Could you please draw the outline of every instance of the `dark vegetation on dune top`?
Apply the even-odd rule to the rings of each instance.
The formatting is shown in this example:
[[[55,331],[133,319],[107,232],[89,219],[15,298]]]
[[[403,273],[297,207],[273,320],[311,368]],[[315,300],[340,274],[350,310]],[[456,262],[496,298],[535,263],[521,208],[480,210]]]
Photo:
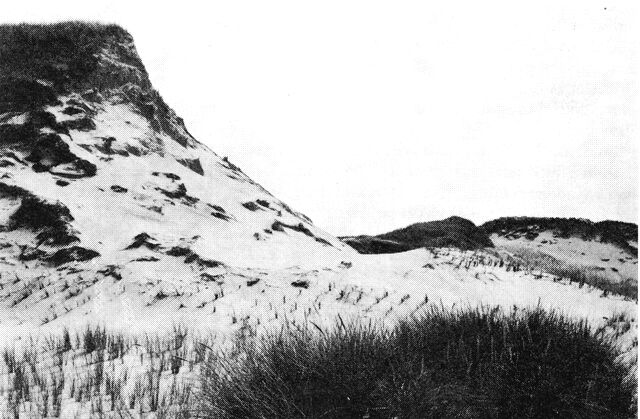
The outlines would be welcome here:
[[[55,103],[57,94],[68,89],[79,87],[88,87],[89,76],[99,67],[97,54],[108,37],[131,37],[125,30],[116,25],[80,22],[62,22],[53,24],[21,24],[0,26],[0,112],[13,111],[17,112],[35,109],[43,105]],[[142,63],[135,57],[129,57],[132,65],[143,69]]]
[[[637,255],[637,249],[628,242],[638,240],[638,228],[637,224],[609,220],[598,222],[594,222],[586,219],[572,218],[530,217],[503,217],[485,223],[479,227],[489,234],[496,234],[508,237],[524,236],[533,240],[541,231],[552,231],[556,237],[565,238],[576,237],[586,240],[598,240],[605,243],[611,243],[632,254]]]
[[[454,216],[443,220],[418,223],[388,233],[372,236],[342,237],[343,241],[361,253],[396,253],[423,247],[454,247],[466,250],[490,247],[494,247],[487,234],[472,222],[463,218]]]
[[[176,115],[152,86],[145,69],[133,45],[133,39],[127,31],[117,25],[92,22],[76,22],[72,21],[49,24],[26,24],[0,25],[0,113],[39,112],[44,106],[60,104],[59,99],[61,95],[76,93],[89,102],[99,102],[115,94],[124,94],[142,116],[148,119],[154,130],[167,133],[182,146],[187,147],[193,139],[187,131],[183,120]],[[96,128],[90,114],[84,117],[68,120],[53,128],[56,133],[66,133],[70,130],[90,131]],[[180,158],[179,162],[202,175],[203,169],[198,161]],[[28,143],[33,136],[28,133],[9,133],[12,142]],[[69,114],[82,113],[83,109],[76,103],[62,111]],[[0,137],[7,138],[7,132],[0,132]],[[38,129],[43,127],[43,123],[36,123]]]
[[[453,216],[443,220],[418,223],[383,234],[372,236],[364,235],[340,238],[346,243],[361,253],[370,254],[402,252],[422,247],[453,247],[465,250],[494,247],[490,237],[493,233],[510,238],[523,237],[533,241],[542,231],[551,231],[555,237],[565,238],[576,237],[585,240],[595,240],[616,245],[627,252],[637,256],[637,248],[630,243],[638,241],[638,226],[635,224],[610,220],[597,222],[584,219],[540,217],[502,217],[477,226],[472,222],[460,217]]]
[[[329,417],[352,418],[510,418],[575,417],[594,418],[607,417],[626,418],[635,417],[636,411],[634,404],[635,384],[630,375],[631,369],[617,360],[618,352],[602,335],[583,322],[576,323],[557,314],[540,309],[520,310],[504,315],[498,308],[447,312],[437,308],[417,317],[404,320],[391,332],[369,325],[340,323],[331,330],[294,328],[272,334],[254,344],[243,345],[243,357],[238,361],[214,355],[202,372],[200,417],[233,418],[324,418]]]

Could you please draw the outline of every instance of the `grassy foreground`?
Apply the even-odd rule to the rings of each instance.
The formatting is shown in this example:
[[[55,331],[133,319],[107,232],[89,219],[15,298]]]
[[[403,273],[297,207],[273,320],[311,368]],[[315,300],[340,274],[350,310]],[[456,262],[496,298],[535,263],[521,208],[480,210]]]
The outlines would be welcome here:
[[[220,356],[211,358],[202,370],[199,416],[229,418],[427,418],[459,417],[466,418],[557,417],[570,418],[635,417],[635,381],[630,379],[631,367],[617,362],[618,352],[599,331],[592,330],[585,322],[573,322],[555,313],[534,309],[503,314],[498,308],[449,312],[435,308],[418,317],[403,321],[390,332],[370,325],[340,322],[332,331],[313,326],[307,329],[291,329],[272,334],[244,347],[239,361]]]
[[[113,418],[412,418],[534,418],[545,417],[580,418],[636,418],[636,362],[623,361],[612,340],[631,330],[633,320],[622,313],[612,316],[605,327],[593,330],[584,322],[577,322],[538,308],[505,313],[496,307],[450,311],[433,307],[422,314],[406,319],[390,329],[360,322],[339,322],[326,330],[309,321],[305,326],[287,325],[277,332],[245,333],[240,330],[230,346],[213,336],[202,336],[179,326],[163,335],[129,336],[100,327],[89,327],[74,333],[66,331],[20,348],[5,348],[0,357],[0,418],[80,417]]]

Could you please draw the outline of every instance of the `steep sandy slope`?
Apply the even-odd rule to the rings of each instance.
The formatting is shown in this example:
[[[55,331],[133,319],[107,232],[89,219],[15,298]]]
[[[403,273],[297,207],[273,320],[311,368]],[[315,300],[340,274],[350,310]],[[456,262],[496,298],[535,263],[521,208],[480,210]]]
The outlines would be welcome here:
[[[151,85],[129,34],[117,26],[75,24],[1,26],[0,30],[0,184],[0,330],[4,341],[50,322],[62,326],[97,321],[128,327],[155,328],[162,323],[139,312],[140,294],[163,289],[166,294],[214,284],[228,272],[240,269],[273,269],[332,266],[355,252],[337,239],[315,227],[310,219],[287,206],[243,173],[241,169],[194,139]]]
[[[69,262],[88,260],[93,266],[122,264],[130,261],[132,249],[143,246],[162,254],[190,251],[204,259],[232,265],[263,267],[281,267],[339,257],[350,249],[334,238],[314,227],[311,221],[271,195],[225,158],[221,158],[190,135],[181,121],[152,88],[129,35],[117,27],[86,28],[80,25],[67,27],[59,25],[40,30],[35,27],[6,27],[2,29],[3,48],[16,43],[28,49],[3,51],[15,64],[36,67],[33,74],[15,76],[15,68],[5,69],[1,81],[6,90],[0,96],[0,217],[3,224],[0,274],[38,266],[57,267]],[[78,74],[70,68],[81,66],[66,52],[74,42],[94,48],[90,69]],[[37,56],[47,53],[51,55],[44,64],[20,55],[28,53]],[[56,41],[39,49],[33,45],[50,38]]]

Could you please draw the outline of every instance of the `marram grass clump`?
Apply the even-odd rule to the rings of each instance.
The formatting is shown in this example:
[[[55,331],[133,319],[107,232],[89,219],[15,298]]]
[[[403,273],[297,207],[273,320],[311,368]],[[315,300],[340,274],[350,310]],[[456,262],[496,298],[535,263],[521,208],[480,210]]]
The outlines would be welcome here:
[[[554,417],[571,418],[635,417],[635,383],[628,379],[632,367],[618,361],[619,352],[601,332],[591,329],[586,322],[576,322],[540,308],[513,311],[507,314],[496,308],[454,310],[434,309],[400,323],[392,330],[355,322],[349,323],[340,322],[330,331],[313,325],[300,329],[292,328],[268,335],[245,346],[241,356],[235,360],[224,355],[212,357],[202,370],[199,413],[203,417],[228,418],[440,418],[449,417],[472,418],[527,418]]]

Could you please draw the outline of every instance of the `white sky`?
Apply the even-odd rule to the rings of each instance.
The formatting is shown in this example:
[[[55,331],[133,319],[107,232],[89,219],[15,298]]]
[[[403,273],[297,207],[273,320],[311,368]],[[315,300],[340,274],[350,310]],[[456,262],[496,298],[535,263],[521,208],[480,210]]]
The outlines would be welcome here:
[[[638,24],[640,15],[636,0],[598,1],[514,1],[422,2],[270,1],[183,2],[84,1],[21,1],[3,5],[0,22],[90,19],[119,23],[132,34],[154,85],[185,122],[191,133],[219,154],[225,155],[280,199],[311,217],[319,226],[334,234],[379,233],[415,222],[459,215],[477,222],[508,215],[569,216],[637,222],[638,198],[639,75]]]

